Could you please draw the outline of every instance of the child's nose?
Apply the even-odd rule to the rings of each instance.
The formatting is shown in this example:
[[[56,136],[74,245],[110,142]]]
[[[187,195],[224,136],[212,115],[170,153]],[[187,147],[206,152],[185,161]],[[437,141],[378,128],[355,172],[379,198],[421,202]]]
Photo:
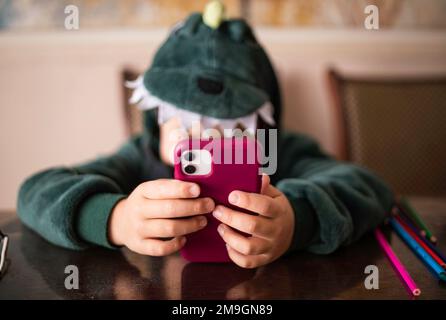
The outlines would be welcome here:
[[[189,130],[188,131],[190,137],[195,138],[201,138],[201,134],[203,130],[203,129],[202,125],[200,121],[193,121],[191,126]]]

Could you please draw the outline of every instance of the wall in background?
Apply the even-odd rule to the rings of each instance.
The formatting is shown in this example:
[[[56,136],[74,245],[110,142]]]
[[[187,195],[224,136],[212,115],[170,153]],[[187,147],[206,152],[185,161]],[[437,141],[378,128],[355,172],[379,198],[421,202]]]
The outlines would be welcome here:
[[[417,29],[431,29],[446,28],[446,1],[442,0],[224,0],[229,17],[244,17],[255,25],[266,26],[292,26],[316,28],[363,28],[364,8],[369,4],[379,5],[380,13],[380,24],[382,28]],[[89,29],[126,27],[141,28],[157,26],[170,26],[182,19],[193,11],[202,11],[208,0],[196,0],[192,1],[180,0],[21,0],[0,0],[0,28],[10,30],[45,30],[62,29],[64,25],[64,9],[66,5],[73,4],[79,6],[81,28]]]

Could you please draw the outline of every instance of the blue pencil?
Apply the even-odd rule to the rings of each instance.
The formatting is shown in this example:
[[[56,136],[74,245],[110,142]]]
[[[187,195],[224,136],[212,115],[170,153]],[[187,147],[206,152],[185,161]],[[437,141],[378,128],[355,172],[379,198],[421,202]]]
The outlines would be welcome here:
[[[440,253],[439,249],[435,246],[423,236],[419,236],[418,238],[425,244],[439,257],[446,263],[446,259],[445,255],[441,252]],[[412,229],[412,231],[418,235],[419,233],[419,231],[412,223],[408,218],[401,214],[397,215]],[[399,209],[396,210],[399,211]]]
[[[446,274],[444,269],[419,245],[404,229],[393,217],[390,219],[390,223],[393,228],[400,237],[425,265],[427,265],[434,274],[441,280],[446,281]]]

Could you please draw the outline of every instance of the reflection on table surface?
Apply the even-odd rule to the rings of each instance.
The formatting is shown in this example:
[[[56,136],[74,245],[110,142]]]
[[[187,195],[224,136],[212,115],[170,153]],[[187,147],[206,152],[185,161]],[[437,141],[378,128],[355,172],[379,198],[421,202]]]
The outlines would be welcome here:
[[[125,249],[116,251],[98,248],[81,251],[70,251],[52,245],[21,224],[14,212],[1,212],[0,217],[0,228],[10,236],[9,263],[7,272],[0,281],[0,299],[196,299],[401,299],[409,299],[407,293],[371,234],[354,244],[327,256],[320,256],[301,252],[284,257],[269,265],[253,270],[240,268],[233,264],[204,264],[188,263],[177,254],[167,257],[150,257],[138,255]],[[421,299],[446,299],[446,287],[438,282],[423,265],[395,235],[391,233],[390,240],[395,251],[422,290]],[[446,252],[446,199],[413,198],[412,203],[420,212],[439,240],[439,248]],[[367,290],[364,286],[365,277],[364,270],[367,265],[376,265],[379,269],[379,290]],[[76,265],[79,270],[79,290],[67,290],[63,284],[67,276],[64,272],[67,265]]]

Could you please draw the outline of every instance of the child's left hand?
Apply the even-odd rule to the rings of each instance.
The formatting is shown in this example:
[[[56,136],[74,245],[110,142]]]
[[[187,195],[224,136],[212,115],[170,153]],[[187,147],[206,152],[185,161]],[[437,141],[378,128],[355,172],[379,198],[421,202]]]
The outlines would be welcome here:
[[[251,193],[240,191],[233,191],[229,196],[229,202],[238,207],[257,213],[259,215],[250,215],[246,213],[234,210],[218,204],[213,213],[214,217],[223,222],[218,229],[221,236],[226,243],[229,256],[233,262],[242,267],[247,268],[253,268],[270,263],[284,254],[289,247],[293,236],[295,222],[293,209],[286,196],[276,188],[270,184],[270,178],[266,174],[262,178],[262,189],[261,194]],[[251,236],[245,236],[231,228],[253,235]]]

